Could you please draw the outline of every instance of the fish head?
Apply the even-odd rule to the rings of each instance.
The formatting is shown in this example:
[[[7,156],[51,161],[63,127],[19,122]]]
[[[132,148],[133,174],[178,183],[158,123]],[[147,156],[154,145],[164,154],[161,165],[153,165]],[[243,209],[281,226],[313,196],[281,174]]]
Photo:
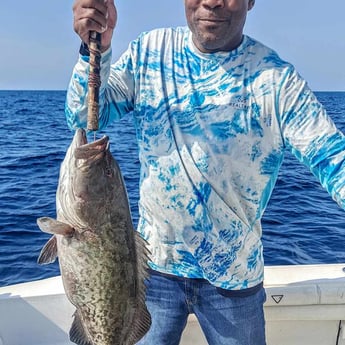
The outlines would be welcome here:
[[[57,196],[57,209],[61,211],[59,215],[77,228],[97,228],[99,222],[105,222],[107,215],[111,214],[110,210],[117,206],[118,194],[126,193],[123,180],[118,164],[110,152],[109,137],[105,136],[93,142],[88,143],[86,134],[84,129],[78,129],[68,150],[65,158],[61,166],[59,185]]]

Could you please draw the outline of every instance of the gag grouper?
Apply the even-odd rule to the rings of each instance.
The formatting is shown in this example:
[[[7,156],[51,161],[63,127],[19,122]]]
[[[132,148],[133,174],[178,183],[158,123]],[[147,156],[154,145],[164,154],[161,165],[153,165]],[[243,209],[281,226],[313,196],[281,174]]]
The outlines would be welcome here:
[[[109,138],[105,136],[98,140],[88,144],[85,131],[78,128],[61,167],[56,199],[57,213],[57,220],[47,217],[39,218],[37,222],[41,230],[54,235],[42,249],[38,262],[42,264],[54,262],[58,255],[61,274],[66,294],[69,300],[76,308],[69,338],[78,345],[133,345],[149,330],[151,322],[150,315],[146,308],[144,280],[146,276],[147,254],[146,243],[133,229],[126,189],[119,167],[109,150]]]

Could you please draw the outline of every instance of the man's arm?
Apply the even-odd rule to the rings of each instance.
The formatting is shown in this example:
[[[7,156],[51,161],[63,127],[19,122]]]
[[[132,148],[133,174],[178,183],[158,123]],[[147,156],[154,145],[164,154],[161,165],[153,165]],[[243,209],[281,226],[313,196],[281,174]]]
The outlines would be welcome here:
[[[99,102],[99,124],[100,128],[104,128],[110,121],[122,117],[124,113],[129,112],[132,104],[133,89],[132,70],[128,67],[133,65],[130,63],[131,55],[130,51],[126,52],[117,64],[111,67],[111,40],[117,19],[117,15],[113,0],[106,0],[106,2],[94,0],[76,0],[73,7],[74,19],[74,28],[82,41],[79,58],[77,63],[73,71],[67,92],[65,112],[68,125],[71,129],[80,128],[86,128],[87,119],[88,95],[89,59],[89,51],[88,47],[90,31],[96,31],[101,33],[101,68],[100,70],[101,82]]]
[[[308,166],[313,174],[318,178],[321,184],[331,195],[336,202],[345,210],[345,137],[343,133],[337,129],[334,123],[326,113],[325,109],[317,99],[304,80],[297,74],[295,70],[291,70],[284,82],[280,91],[280,104],[281,128],[285,144],[299,160]]]

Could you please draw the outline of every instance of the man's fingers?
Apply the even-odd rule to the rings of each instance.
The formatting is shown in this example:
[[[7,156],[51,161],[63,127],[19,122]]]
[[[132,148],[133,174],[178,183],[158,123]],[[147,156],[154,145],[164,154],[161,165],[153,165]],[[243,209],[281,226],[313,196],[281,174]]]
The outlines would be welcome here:
[[[117,16],[115,5],[113,0],[101,1],[103,0],[76,0],[73,6],[74,20],[74,30],[81,38],[85,43],[89,44],[89,35],[90,31],[95,31],[101,33],[106,33],[102,40],[102,44],[105,46],[109,46],[111,39],[113,30],[116,24]]]
[[[101,13],[101,14],[105,16],[107,12],[107,4],[105,1],[97,0],[76,0],[73,6],[73,12],[77,12],[78,11],[81,9],[94,9]]]
[[[89,44],[89,37],[90,31],[95,31],[101,33],[105,31],[107,27],[100,24],[99,23],[89,19],[89,18],[79,20],[74,26],[74,29],[85,43]]]

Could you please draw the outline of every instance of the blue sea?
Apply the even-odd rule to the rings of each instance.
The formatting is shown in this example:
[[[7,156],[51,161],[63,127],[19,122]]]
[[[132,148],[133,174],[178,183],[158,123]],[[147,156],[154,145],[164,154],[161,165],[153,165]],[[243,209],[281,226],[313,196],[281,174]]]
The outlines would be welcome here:
[[[0,286],[46,278],[59,274],[58,263],[40,266],[36,262],[42,247],[50,236],[41,232],[36,224],[36,218],[43,216],[55,217],[55,196],[60,165],[72,138],[73,134],[67,127],[64,116],[65,91],[0,91]],[[345,263],[345,213],[320,186],[315,177],[293,156],[287,152],[277,183],[263,220],[263,236],[265,261],[266,265],[281,265],[331,263]],[[128,190],[134,223],[136,226],[138,219],[138,197],[139,165],[133,120],[129,116],[107,128],[106,133],[110,136],[112,152],[120,164]],[[317,96],[339,128],[345,132],[345,92],[317,92]]]

